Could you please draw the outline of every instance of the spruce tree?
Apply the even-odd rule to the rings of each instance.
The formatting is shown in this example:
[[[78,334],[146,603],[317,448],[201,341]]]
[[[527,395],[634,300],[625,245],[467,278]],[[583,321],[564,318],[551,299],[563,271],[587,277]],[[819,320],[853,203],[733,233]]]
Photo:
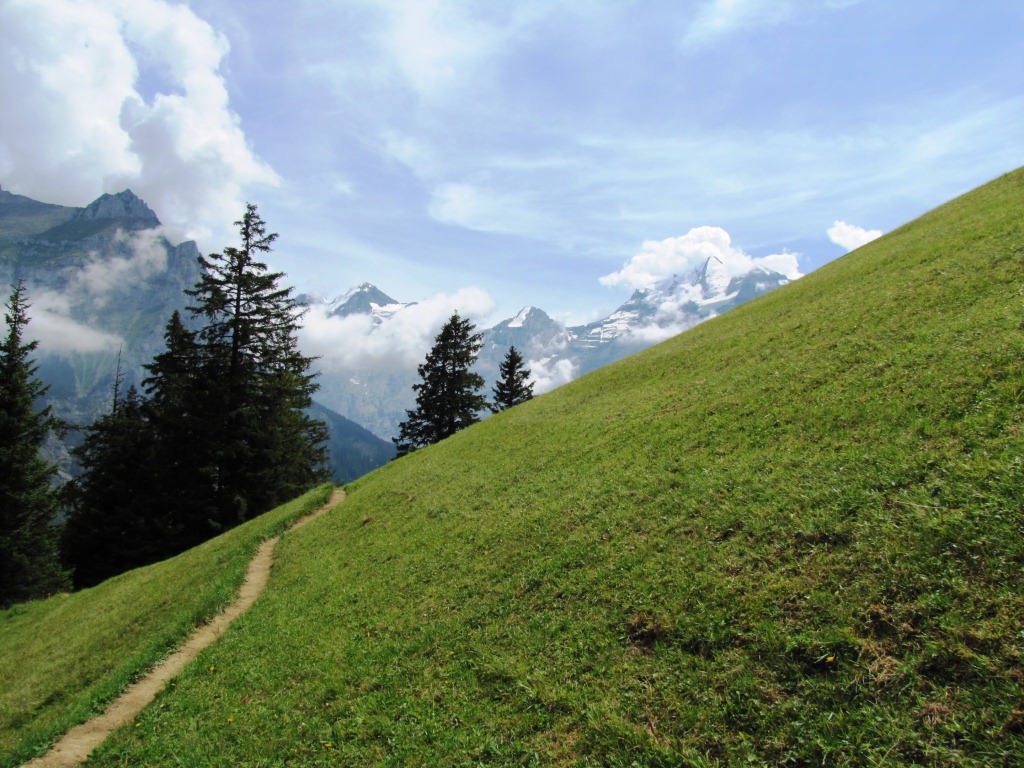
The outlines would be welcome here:
[[[0,348],[0,609],[15,602],[42,597],[67,588],[67,574],[60,566],[58,552],[59,529],[54,525],[57,509],[58,491],[54,488],[57,466],[40,458],[39,451],[47,435],[58,425],[48,406],[37,409],[36,404],[47,389],[35,376],[37,368],[30,358],[37,346],[37,341],[23,342],[24,330],[29,321],[23,281],[13,287],[5,316],[7,333]]]
[[[475,332],[474,324],[454,313],[435,338],[435,342],[424,363],[417,367],[421,382],[412,386],[417,393],[416,408],[407,412],[407,420],[401,423],[399,436],[393,439],[397,446],[399,455],[438,442],[479,421],[479,412],[487,407],[486,398],[477,392],[484,386],[484,378],[470,370],[476,360],[482,344],[482,335]]]
[[[213,522],[217,516],[215,483],[216,447],[220,436],[216,432],[217,417],[205,378],[202,351],[193,332],[184,326],[179,312],[175,311],[166,325],[164,337],[166,349],[145,366],[149,376],[142,382],[148,398],[145,407],[152,442],[150,484],[155,496],[154,503],[165,512],[169,522],[167,533],[174,541],[176,551],[182,551],[215,535],[221,529]],[[189,488],[188,494],[181,494],[181,488]]]
[[[166,514],[154,501],[154,445],[143,401],[133,385],[122,399],[119,392],[120,374],[115,374],[112,410],[87,428],[84,442],[71,452],[84,472],[66,487],[68,514],[62,546],[64,560],[73,570],[75,587],[83,588],[130,569],[162,559],[176,551],[171,533],[173,527]]]
[[[212,416],[209,426],[217,438],[209,472],[216,492],[214,524],[226,529],[267,510],[326,478],[326,426],[302,413],[318,387],[310,370],[313,359],[302,355],[297,348],[297,332],[302,314],[289,289],[278,286],[283,273],[271,271],[260,258],[269,251],[278,234],[268,233],[255,205],[250,204],[238,222],[241,244],[200,259],[204,272],[194,289],[186,292],[197,302],[189,308],[204,324],[197,334],[205,390],[203,394]]]
[[[491,410],[496,413],[526,401],[533,397],[533,384],[529,382],[530,370],[525,368],[523,358],[513,345],[511,346],[501,364],[499,370],[500,378],[493,389],[494,399]]]

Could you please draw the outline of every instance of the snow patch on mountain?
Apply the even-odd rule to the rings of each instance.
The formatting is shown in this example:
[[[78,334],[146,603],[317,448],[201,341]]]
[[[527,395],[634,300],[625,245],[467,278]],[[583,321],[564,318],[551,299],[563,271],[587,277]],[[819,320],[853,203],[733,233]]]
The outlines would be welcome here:
[[[508,328],[522,328],[534,308],[527,306],[522,309],[508,324]]]

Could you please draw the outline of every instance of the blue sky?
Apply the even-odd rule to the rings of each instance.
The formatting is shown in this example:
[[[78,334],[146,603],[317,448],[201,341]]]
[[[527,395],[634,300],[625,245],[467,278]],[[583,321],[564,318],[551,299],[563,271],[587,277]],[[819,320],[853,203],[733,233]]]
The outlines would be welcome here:
[[[758,259],[789,253],[804,274],[843,254],[869,231],[888,231],[947,200],[1024,163],[1024,4],[1016,0],[676,0],[672,2],[417,2],[214,0],[175,5],[158,0],[0,0],[0,184],[4,189],[53,202],[82,206],[100,194],[130,187],[149,202],[176,238],[195,237],[205,252],[233,244],[231,223],[251,199],[280,237],[272,261],[299,290],[334,295],[361,281],[370,281],[403,302],[441,294],[484,322],[496,322],[529,303],[571,323],[594,319],[624,301],[636,285],[622,276],[661,243],[676,247],[660,266],[683,270],[693,255],[680,249],[692,230],[714,226],[727,231],[733,248]]]

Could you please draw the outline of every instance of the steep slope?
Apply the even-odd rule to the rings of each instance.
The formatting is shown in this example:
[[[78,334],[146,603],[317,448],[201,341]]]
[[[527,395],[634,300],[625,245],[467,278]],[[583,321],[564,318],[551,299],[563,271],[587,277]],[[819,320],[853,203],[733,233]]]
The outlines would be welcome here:
[[[1024,379],[1024,171],[1017,171],[947,205],[791,285],[396,462],[352,484],[346,504],[282,543],[269,591],[253,609],[130,728],[118,733],[93,759],[94,765],[750,765],[1013,765],[1024,752],[1022,679],[1024,600],[1024,446],[1021,383]]]

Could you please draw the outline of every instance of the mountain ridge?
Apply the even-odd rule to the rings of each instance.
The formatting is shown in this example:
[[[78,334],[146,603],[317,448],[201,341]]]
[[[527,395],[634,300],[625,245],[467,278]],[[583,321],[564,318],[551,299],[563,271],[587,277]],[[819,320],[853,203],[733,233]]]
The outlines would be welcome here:
[[[721,263],[715,265],[711,256],[687,276],[673,275],[636,292],[607,317],[587,324],[567,327],[552,319],[543,309],[527,305],[518,314],[481,330],[483,345],[475,367],[487,381],[487,391],[498,380],[500,364],[508,348],[515,345],[533,370],[538,392],[545,391],[634,353],[792,281],[784,275],[759,266],[739,275],[730,275]],[[364,364],[356,368],[331,369],[331,378],[325,382],[323,402],[348,414],[383,438],[398,434],[398,424],[413,405],[412,385],[418,380],[414,366],[379,372]],[[370,333],[383,332],[388,322],[400,317],[404,311],[418,306],[418,302],[402,303],[371,283],[363,282],[334,299],[306,294],[298,297],[308,308],[318,308],[329,318],[369,317],[373,323]],[[371,392],[378,396],[376,400],[365,397]]]

